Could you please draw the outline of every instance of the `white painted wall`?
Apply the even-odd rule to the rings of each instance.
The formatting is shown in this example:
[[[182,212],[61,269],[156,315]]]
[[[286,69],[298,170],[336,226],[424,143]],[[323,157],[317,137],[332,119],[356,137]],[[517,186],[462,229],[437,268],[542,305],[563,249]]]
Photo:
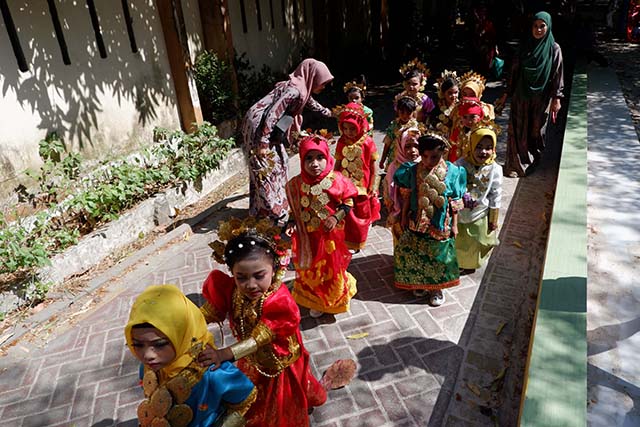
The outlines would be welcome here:
[[[265,64],[275,71],[290,72],[296,64],[292,63],[298,58],[307,56],[306,52],[301,55],[300,50],[305,46],[309,49],[313,44],[313,17],[311,0],[285,0],[285,10],[287,26],[283,26],[281,0],[248,0],[244,0],[247,22],[247,34],[243,30],[241,11],[239,0],[229,0],[229,12],[232,30],[233,43],[238,54],[246,53],[250,62],[259,69]],[[260,2],[262,22],[262,31],[258,30],[256,1]],[[293,1],[297,1],[299,5],[299,15],[294,17]],[[274,17],[274,26],[271,26],[270,1],[273,5]],[[303,1],[306,5],[306,25],[303,19]],[[295,31],[294,18],[299,21],[298,32]]]
[[[155,126],[179,128],[180,124],[175,99],[175,94],[158,14],[153,0],[130,0],[130,8],[139,52],[132,54],[120,2],[113,0],[95,0],[108,57],[100,58],[85,1],[77,0],[56,1],[72,65],[64,65],[46,1],[24,0],[8,2],[29,67],[29,72],[20,72],[4,24],[0,18],[0,142],[0,200],[5,198],[18,182],[24,179],[23,170],[39,166],[38,143],[49,131],[56,131],[63,137],[68,149],[82,152],[84,159],[105,159],[131,151],[151,142],[152,131]],[[185,0],[183,9],[193,56],[203,48],[197,0]]]

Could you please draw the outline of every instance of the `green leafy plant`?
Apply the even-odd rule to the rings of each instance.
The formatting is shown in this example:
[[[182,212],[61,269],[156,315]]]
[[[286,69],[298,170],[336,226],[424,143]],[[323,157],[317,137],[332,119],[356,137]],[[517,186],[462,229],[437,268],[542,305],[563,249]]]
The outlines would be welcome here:
[[[221,60],[213,51],[205,51],[196,58],[193,69],[200,102],[205,120],[209,121],[216,124],[233,117],[237,115],[237,110],[234,104],[234,97],[231,80],[231,70],[228,64]]]
[[[283,74],[274,73],[270,68],[264,65],[258,70],[250,63],[245,54],[239,55],[235,53],[234,64],[238,81],[238,100],[240,112],[244,113],[256,102],[269,93],[273,88],[276,82],[283,80],[287,77]]]

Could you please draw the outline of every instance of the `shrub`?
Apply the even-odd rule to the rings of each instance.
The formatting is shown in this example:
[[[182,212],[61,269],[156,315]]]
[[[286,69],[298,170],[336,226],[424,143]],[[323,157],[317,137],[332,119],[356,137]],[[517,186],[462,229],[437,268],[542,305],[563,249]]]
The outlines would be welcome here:
[[[234,104],[234,98],[231,80],[231,71],[227,63],[222,60],[212,51],[205,51],[196,58],[194,66],[194,74],[203,114],[205,120],[215,124],[218,124],[237,115],[237,110]]]

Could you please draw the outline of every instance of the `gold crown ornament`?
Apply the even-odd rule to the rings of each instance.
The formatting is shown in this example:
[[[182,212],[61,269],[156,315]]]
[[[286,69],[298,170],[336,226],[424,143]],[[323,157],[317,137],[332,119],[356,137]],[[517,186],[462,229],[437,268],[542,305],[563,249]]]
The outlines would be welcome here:
[[[451,148],[451,143],[448,137],[444,134],[443,133],[436,130],[427,130],[423,132],[422,133],[422,137],[426,136],[437,139],[443,142],[446,148],[449,149]]]
[[[243,219],[233,217],[227,221],[220,221],[218,229],[218,239],[210,243],[209,246],[213,251],[212,257],[220,264],[226,264],[227,259],[225,254],[232,254],[236,248],[228,248],[229,241],[244,234],[250,238],[250,244],[254,245],[259,242],[265,243],[272,252],[275,257],[279,259],[286,256],[290,248],[290,242],[281,238],[281,233],[282,229],[267,218],[258,219],[251,216]]]
[[[414,70],[418,70],[422,75],[423,80],[429,79],[430,74],[430,70],[425,64],[418,60],[418,58],[414,58],[414,59],[401,66],[399,71],[403,77],[408,71]]]
[[[448,70],[445,69],[441,74],[436,80],[434,84],[438,91],[438,95],[441,99],[444,95],[445,94],[442,94],[440,89],[442,84],[445,80],[452,79],[455,83],[456,86],[459,85],[459,80],[456,71],[452,71]]]
[[[476,124],[470,129],[469,134],[481,129],[487,129],[493,131],[496,135],[497,138],[502,132],[501,126],[494,121],[486,118]]]
[[[344,93],[345,93],[349,92],[352,88],[356,88],[360,90],[364,96],[366,92],[366,85],[352,81],[350,81],[345,84],[343,88]]]
[[[467,87],[471,87],[476,93],[476,98],[481,98],[482,95],[485,89],[486,78],[479,74],[473,71],[469,71],[462,75],[459,80],[460,84],[460,89]]]

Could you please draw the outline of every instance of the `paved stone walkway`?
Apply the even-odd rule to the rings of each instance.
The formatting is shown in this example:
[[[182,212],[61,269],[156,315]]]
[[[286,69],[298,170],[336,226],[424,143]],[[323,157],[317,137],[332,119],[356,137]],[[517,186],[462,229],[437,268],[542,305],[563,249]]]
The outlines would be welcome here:
[[[304,308],[302,326],[305,344],[311,354],[314,372],[319,375],[337,358],[353,358],[359,365],[357,377],[345,388],[330,392],[328,403],[313,412],[312,425],[325,427],[370,426],[476,426],[513,425],[519,402],[523,357],[529,337],[528,323],[538,285],[555,178],[556,161],[551,157],[535,175],[521,180],[505,179],[500,241],[486,269],[462,278],[461,286],[446,291],[446,304],[435,309],[406,291],[396,290],[392,284],[392,240],[389,231],[379,225],[373,226],[367,248],[354,257],[350,270],[358,280],[358,290],[349,313],[312,320]],[[138,384],[138,365],[124,344],[123,331],[133,299],[149,284],[174,283],[199,302],[201,283],[214,265],[207,245],[219,218],[246,213],[247,194],[236,194],[227,199],[225,207],[214,212],[190,232],[148,254],[141,262],[102,274],[108,284],[93,296],[77,301],[76,306],[88,305],[91,297],[102,300],[98,307],[76,316],[69,323],[67,313],[56,313],[48,324],[46,340],[21,341],[0,358],[0,426],[136,426],[136,407],[142,396]],[[498,160],[504,160],[504,138],[502,134]],[[355,339],[354,335],[366,332],[367,336]],[[381,134],[376,133],[376,142],[381,143]],[[217,327],[213,331],[221,343]]]

